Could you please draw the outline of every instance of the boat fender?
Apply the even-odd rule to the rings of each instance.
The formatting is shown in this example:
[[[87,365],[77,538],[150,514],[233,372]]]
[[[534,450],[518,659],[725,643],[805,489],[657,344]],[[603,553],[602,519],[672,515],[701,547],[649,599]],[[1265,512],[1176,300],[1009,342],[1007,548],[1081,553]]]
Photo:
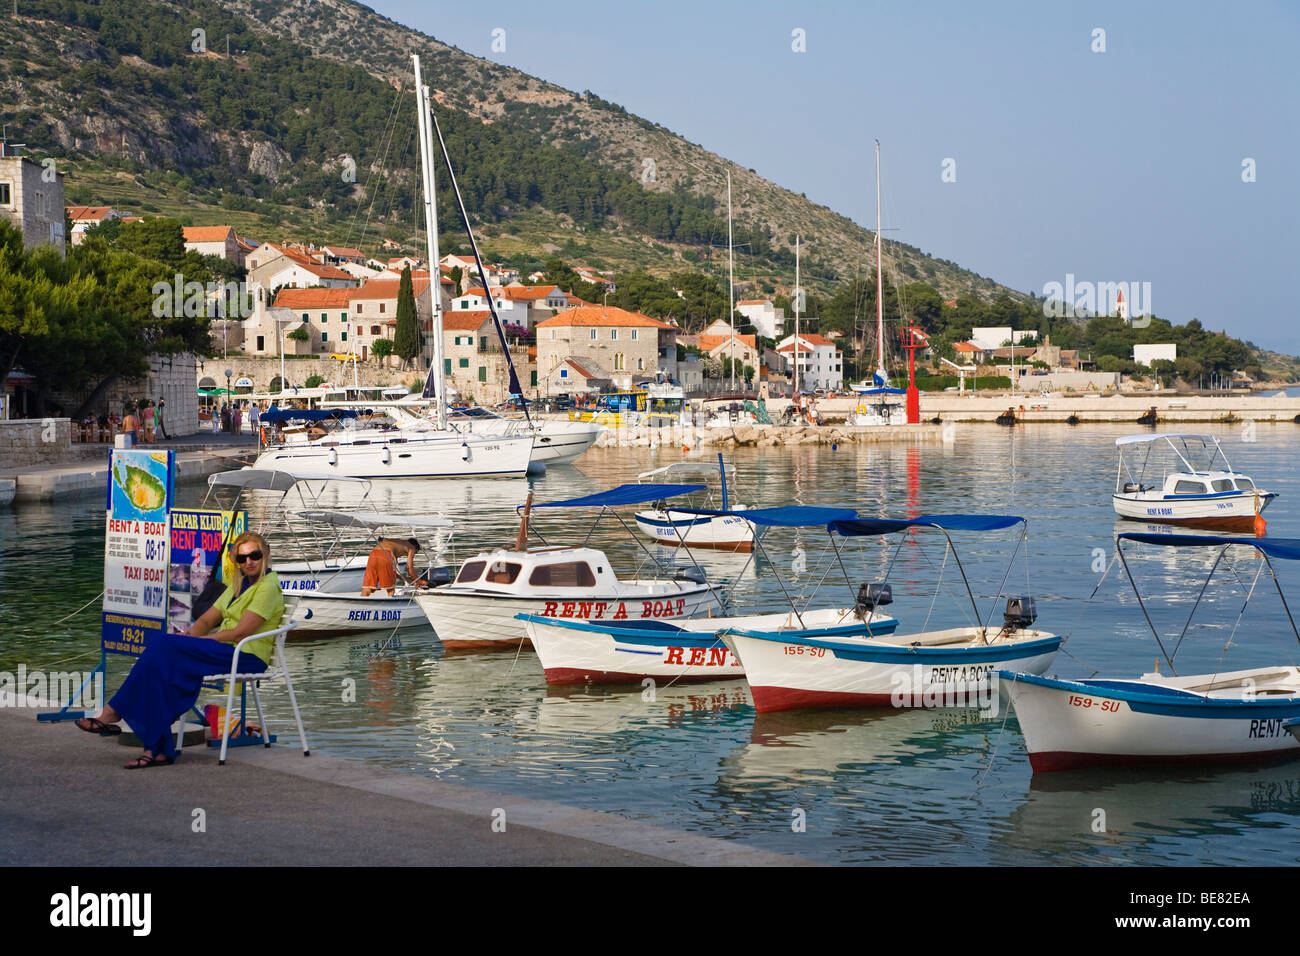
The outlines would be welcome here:
[[[328,461],[330,465],[335,466],[338,464],[338,454],[336,448],[331,448],[329,451]]]
[[[470,450],[469,446],[467,442],[463,442],[461,452],[463,461],[468,461],[470,457]]]
[[[385,445],[382,450],[381,460],[383,464],[391,464],[391,450]]]

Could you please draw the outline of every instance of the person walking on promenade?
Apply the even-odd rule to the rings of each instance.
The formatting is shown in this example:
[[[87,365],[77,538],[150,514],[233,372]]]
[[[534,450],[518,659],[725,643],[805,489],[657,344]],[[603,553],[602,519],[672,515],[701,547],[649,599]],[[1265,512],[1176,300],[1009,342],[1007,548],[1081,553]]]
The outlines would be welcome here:
[[[163,415],[165,404],[164,398],[160,397],[157,404],[155,420],[158,433],[162,440],[168,440],[163,421]]]
[[[242,434],[242,419],[243,415],[242,404],[238,403],[234,407],[232,415],[233,430],[236,435]]]
[[[151,443],[155,441],[155,411],[151,403],[146,399],[141,399],[140,402],[143,407],[141,414],[143,420],[144,436],[146,442]]]
[[[231,410],[228,402],[223,402],[220,413],[221,419],[221,430],[228,433],[231,429]]]
[[[122,422],[122,432],[129,435],[132,448],[138,443],[139,435],[139,422],[131,406],[127,404]]]

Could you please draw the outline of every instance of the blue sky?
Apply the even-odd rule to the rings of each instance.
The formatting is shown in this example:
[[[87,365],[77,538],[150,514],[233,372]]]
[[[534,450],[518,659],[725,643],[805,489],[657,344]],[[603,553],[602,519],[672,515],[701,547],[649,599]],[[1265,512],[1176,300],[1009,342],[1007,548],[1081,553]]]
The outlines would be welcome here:
[[[574,90],[589,90],[867,226],[874,226],[873,139],[882,143],[885,236],[1040,296],[1047,282],[1149,282],[1155,313],[1179,324],[1192,318],[1269,348],[1300,355],[1300,323],[1294,319],[1284,277],[1296,273],[1293,220],[1300,209],[1300,3],[926,3],[696,2],[490,2],[431,5],[413,0],[371,0],[376,11],[460,48]],[[792,51],[794,29],[804,30],[806,53]],[[505,29],[505,51],[491,50],[495,28]],[[940,178],[947,158],[955,161],[956,182]],[[1243,182],[1243,161],[1254,160],[1254,182]],[[1104,30],[1105,52],[1094,52],[1096,29]]]

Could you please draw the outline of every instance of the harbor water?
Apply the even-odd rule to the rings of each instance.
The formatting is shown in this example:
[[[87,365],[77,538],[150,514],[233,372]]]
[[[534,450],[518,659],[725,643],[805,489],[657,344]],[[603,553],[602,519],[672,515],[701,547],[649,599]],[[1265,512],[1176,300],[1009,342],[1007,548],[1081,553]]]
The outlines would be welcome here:
[[[1300,860],[1300,760],[1256,768],[1093,771],[1032,775],[1014,714],[976,709],[819,711],[755,715],[745,681],[629,687],[548,688],[532,650],[448,654],[430,629],[295,641],[289,652],[313,750],[396,770],[586,808],[832,864],[1293,864]],[[1040,628],[1068,638],[1049,674],[1128,677],[1151,671],[1160,653],[1122,570],[1112,565],[1115,532],[1148,528],[1118,521],[1110,507],[1116,468],[1114,440],[1134,426],[959,427],[951,443],[735,449],[724,453],[737,472],[731,500],[751,506],[840,503],[872,516],[975,512],[1025,515],[1028,539],[1018,547],[1018,532],[954,533],[961,569],[935,532],[840,544],[852,586],[890,574],[901,632],[971,623],[975,616],[959,571],[966,571],[980,617],[1001,622],[999,593],[1033,595]],[[104,516],[102,499],[0,510],[0,670],[86,670],[98,659],[98,597],[102,587]],[[511,547],[517,527],[516,509],[530,488],[540,503],[597,492],[683,457],[683,448],[601,448],[530,481],[375,482],[367,508],[404,515],[444,514],[457,524],[444,561],[454,564],[483,547]],[[1215,575],[1175,660],[1179,674],[1297,662],[1300,650],[1270,578],[1253,556],[1240,549]],[[773,530],[755,556],[693,552],[712,580],[729,583],[735,609],[786,609],[785,589],[802,605],[844,605],[852,593],[823,531]],[[1266,513],[1269,536],[1300,537],[1300,425],[1212,426],[1235,468],[1281,496]],[[1213,553],[1137,546],[1125,550],[1156,625],[1176,639],[1204,581]],[[651,558],[688,563],[607,517],[590,534],[621,571],[651,570]],[[535,512],[535,528],[551,544],[580,544],[595,516],[567,508]],[[1293,609],[1300,609],[1300,561],[1274,563]],[[257,527],[276,495],[255,494],[248,501],[251,527]],[[269,692],[272,717],[288,715],[282,690]],[[180,504],[198,505],[203,487],[181,486]],[[110,658],[110,692],[125,673],[125,659]],[[325,507],[354,507],[357,496],[326,496]],[[289,554],[289,539],[272,533],[273,555]]]

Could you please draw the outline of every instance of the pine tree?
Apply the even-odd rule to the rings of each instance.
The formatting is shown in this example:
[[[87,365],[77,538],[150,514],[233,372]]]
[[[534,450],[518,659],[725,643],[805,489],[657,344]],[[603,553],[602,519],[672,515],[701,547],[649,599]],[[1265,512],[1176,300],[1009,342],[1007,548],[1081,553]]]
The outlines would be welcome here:
[[[399,288],[394,346],[394,353],[403,360],[403,368],[408,368],[421,351],[421,339],[416,310],[410,268],[408,264],[403,270],[400,281]]]

